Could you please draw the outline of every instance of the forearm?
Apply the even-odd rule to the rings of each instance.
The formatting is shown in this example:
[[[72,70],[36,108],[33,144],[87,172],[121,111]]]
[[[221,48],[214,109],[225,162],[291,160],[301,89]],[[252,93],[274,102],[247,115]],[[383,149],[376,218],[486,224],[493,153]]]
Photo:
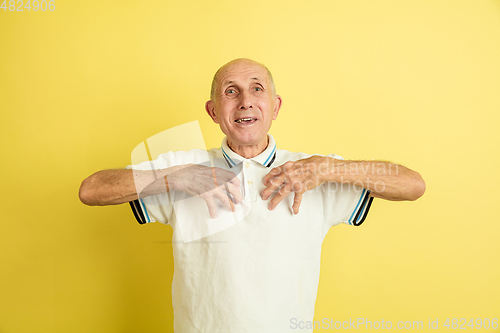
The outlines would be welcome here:
[[[124,203],[138,199],[140,197],[144,197],[161,193],[168,191],[168,187],[164,176],[165,172],[163,170],[145,171],[122,169],[113,169],[109,170],[103,170],[95,173],[84,180],[81,185],[79,192],[80,200],[85,204],[93,206],[115,205]]]
[[[420,174],[404,166],[392,163],[379,161],[345,161],[327,157],[328,161],[328,172],[325,179],[327,181],[355,185],[370,190],[373,197],[377,197],[389,200],[415,200],[422,196],[425,191],[425,183]]]

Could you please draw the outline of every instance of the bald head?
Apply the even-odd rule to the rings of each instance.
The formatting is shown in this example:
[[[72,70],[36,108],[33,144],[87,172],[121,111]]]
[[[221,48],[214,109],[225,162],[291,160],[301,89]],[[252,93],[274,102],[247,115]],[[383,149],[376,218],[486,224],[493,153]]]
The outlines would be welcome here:
[[[212,81],[210,99],[214,102],[217,95],[217,90],[220,85],[219,78],[219,74],[228,68],[232,66],[236,65],[240,63],[246,63],[256,65],[262,67],[267,72],[268,78],[271,88],[274,97],[276,95],[276,91],[272,75],[268,68],[262,64],[250,59],[244,58],[240,58],[231,61],[219,68],[215,74]]]

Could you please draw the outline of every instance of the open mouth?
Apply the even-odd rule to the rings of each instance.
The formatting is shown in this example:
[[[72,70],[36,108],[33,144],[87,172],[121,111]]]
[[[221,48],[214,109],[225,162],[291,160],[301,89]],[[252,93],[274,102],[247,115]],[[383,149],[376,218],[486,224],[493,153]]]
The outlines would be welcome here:
[[[237,123],[252,123],[258,120],[255,118],[247,117],[249,118],[241,118],[234,121]]]

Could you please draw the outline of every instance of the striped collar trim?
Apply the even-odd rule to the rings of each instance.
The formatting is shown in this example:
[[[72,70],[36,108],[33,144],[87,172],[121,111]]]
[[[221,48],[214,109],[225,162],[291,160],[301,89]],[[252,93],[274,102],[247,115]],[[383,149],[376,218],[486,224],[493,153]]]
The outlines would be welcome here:
[[[250,159],[266,167],[270,167],[276,159],[276,144],[274,139],[272,135],[268,134],[269,143],[266,149],[260,154]],[[228,147],[227,142],[227,137],[225,137],[222,142],[221,145],[222,154],[228,165],[228,166],[232,168],[246,159],[237,154]]]

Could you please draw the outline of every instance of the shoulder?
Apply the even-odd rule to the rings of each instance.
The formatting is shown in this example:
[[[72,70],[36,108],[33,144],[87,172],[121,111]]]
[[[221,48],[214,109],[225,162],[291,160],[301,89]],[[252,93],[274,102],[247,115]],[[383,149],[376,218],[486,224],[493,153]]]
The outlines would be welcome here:
[[[328,155],[320,154],[311,154],[300,152],[292,152],[287,150],[277,149],[277,159],[278,163],[290,161],[295,161],[308,158],[312,156],[325,156],[332,157],[338,159],[342,159],[344,158],[336,154],[326,154]]]
[[[195,149],[187,151],[179,151],[173,152],[171,151],[158,155],[155,160],[151,161],[146,161],[129,166],[126,168],[131,168],[139,170],[143,170],[160,169],[178,165],[193,163],[201,164],[206,163],[212,159],[221,157],[221,152],[220,148],[214,148],[207,151],[202,149]]]

